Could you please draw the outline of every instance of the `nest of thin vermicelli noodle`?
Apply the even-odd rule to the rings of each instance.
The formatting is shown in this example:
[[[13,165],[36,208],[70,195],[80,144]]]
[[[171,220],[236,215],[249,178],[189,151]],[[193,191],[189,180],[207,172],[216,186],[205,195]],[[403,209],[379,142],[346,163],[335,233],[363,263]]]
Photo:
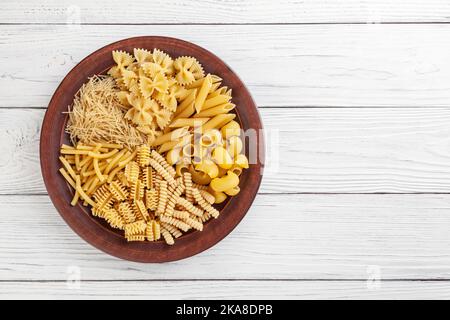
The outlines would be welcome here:
[[[95,143],[114,143],[123,145],[130,148],[144,143],[144,136],[124,118],[124,107],[120,102],[117,96],[118,91],[115,82],[112,78],[104,76],[94,76],[85,84],[80,89],[75,96],[71,110],[68,111],[69,119],[66,130],[70,135],[71,140],[74,145],[77,141],[88,144]]]

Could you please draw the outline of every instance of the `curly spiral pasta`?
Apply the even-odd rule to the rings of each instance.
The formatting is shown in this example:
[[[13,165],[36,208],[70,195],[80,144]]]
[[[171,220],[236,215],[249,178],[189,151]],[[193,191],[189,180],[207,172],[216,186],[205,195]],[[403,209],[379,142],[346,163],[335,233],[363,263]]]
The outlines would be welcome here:
[[[129,203],[125,202],[121,202],[118,206],[118,211],[121,217],[122,217],[126,224],[128,224],[136,221],[137,218],[131,207]]]
[[[147,210],[146,206],[142,200],[138,200],[134,202],[134,209],[135,207],[136,216],[146,221],[148,221],[150,217]]]
[[[141,180],[137,179],[131,186],[130,191],[130,200],[135,201],[142,199],[144,195],[144,188],[143,184]]]
[[[153,150],[152,149],[151,156],[151,157],[159,163],[172,177],[175,177],[176,173],[175,169],[168,163],[164,157],[160,155],[157,151]]]
[[[181,205],[183,208],[192,214],[196,216],[202,216],[203,214],[203,210],[194,206],[192,203],[183,198],[179,197],[178,196],[177,203],[177,204]]]
[[[102,185],[101,187],[96,190],[93,196],[95,200],[96,204],[96,206],[95,206],[98,210],[102,210],[107,209],[111,207],[113,202],[113,196],[106,185]]]
[[[202,231],[203,229],[203,223],[200,222],[196,220],[189,218],[184,220],[183,220],[186,224],[194,229],[199,230],[197,231]]]
[[[180,238],[178,237],[182,236],[182,232],[174,226],[166,223],[161,223],[161,226],[165,229],[175,238]]]
[[[145,241],[146,237],[146,235],[142,234],[138,234],[136,235],[132,235],[126,236],[127,241],[130,242],[138,241],[140,242]]]
[[[130,161],[125,167],[125,176],[130,183],[134,183],[139,177],[139,165],[134,161]]]
[[[156,160],[152,159],[150,159],[149,163],[157,172],[158,173],[171,185],[176,185],[176,182],[172,175],[165,170]]]
[[[208,188],[208,186],[204,185],[196,184],[198,183],[193,183],[193,187],[199,190],[205,190],[205,192]]]
[[[172,217],[182,220],[188,219],[190,216],[189,212],[182,210],[174,210]]]
[[[111,208],[104,211],[104,215],[103,218],[108,222],[111,227],[119,229],[123,229],[125,224],[125,222],[123,218],[115,209]]]
[[[139,146],[137,150],[138,150],[137,157],[138,164],[142,167],[148,166],[149,161],[150,157],[150,147],[147,145],[143,145]]]
[[[121,201],[125,200],[128,196],[128,192],[126,188],[121,182],[117,181],[113,181],[110,185],[109,183],[109,190],[116,200]]]
[[[203,198],[198,189],[193,189],[194,198],[195,200],[199,205],[199,206],[215,218],[217,218],[219,215],[219,211],[212,206]]]
[[[168,245],[173,245],[174,243],[174,239],[170,232],[166,229],[164,228],[165,227],[161,228],[161,233],[165,241]]]
[[[192,191],[193,185],[191,173],[187,172],[184,172],[182,178],[183,176],[183,182],[185,186],[185,190],[186,198],[189,202],[193,202],[194,200],[193,193]]]
[[[158,205],[156,210],[156,214],[159,215],[164,214],[168,199],[168,192],[167,185],[167,181],[163,181],[160,183],[159,190],[159,200]]]
[[[144,186],[147,189],[151,189],[153,186],[153,171],[152,167],[144,167],[142,171],[142,175]]]
[[[141,220],[140,220],[135,221],[135,222],[127,224],[124,225],[125,236],[130,236],[134,235],[143,234],[145,231],[147,225],[145,221]]]
[[[158,192],[154,189],[149,189],[151,190],[146,190],[145,200],[147,209],[154,211],[157,209],[158,203]]]
[[[161,235],[161,227],[159,223],[155,220],[150,220],[152,221],[147,222],[146,226],[145,233],[146,236],[148,241],[156,241],[160,239]]]
[[[171,193],[167,203],[166,209],[164,214],[168,216],[172,216],[177,200],[181,195],[184,191],[185,188],[183,184],[179,184],[172,193]]]
[[[212,205],[215,201],[215,199],[214,195],[213,195],[205,190],[199,190],[199,191],[202,196],[208,203]]]
[[[160,217],[160,221],[174,226],[181,230],[185,232],[189,230],[191,227],[191,226],[184,222],[180,220],[171,217],[163,216],[165,215],[161,216]]]

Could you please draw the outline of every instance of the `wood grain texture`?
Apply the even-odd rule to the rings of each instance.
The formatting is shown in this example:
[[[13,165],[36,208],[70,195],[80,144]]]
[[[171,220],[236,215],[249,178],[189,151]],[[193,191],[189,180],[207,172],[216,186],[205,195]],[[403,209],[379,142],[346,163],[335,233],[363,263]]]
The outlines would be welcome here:
[[[178,37],[195,43],[215,53],[235,70],[250,90],[259,107],[272,106],[349,106],[362,107],[367,106],[414,107],[447,106],[450,99],[450,59],[448,59],[450,30],[450,24],[428,25],[296,25],[182,26],[155,25],[149,26],[110,25],[106,26],[81,26],[80,30],[62,26],[49,25],[35,26],[0,26],[0,62],[2,66],[0,73],[0,107],[46,107],[52,94],[64,76],[80,60],[95,50],[111,42],[132,36],[150,34]]]
[[[340,299],[450,299],[450,285],[446,282],[407,282],[401,281],[381,282],[379,288],[367,288],[366,281],[180,281],[138,281],[118,282],[82,282],[79,289],[71,289],[65,282],[49,283],[32,283],[16,282],[0,283],[0,299],[90,299],[203,299],[212,299],[217,300],[236,299]]]
[[[397,193],[450,192],[450,152],[448,148],[450,136],[450,110],[446,108],[328,108],[321,109],[284,108],[266,108],[260,110],[266,131],[267,159],[265,174],[260,192],[267,193],[359,193],[388,192]],[[38,150],[39,132],[45,110],[27,109],[0,109],[0,145],[4,152],[0,152],[0,164],[2,168],[0,175],[0,194],[46,194],[39,167]]]
[[[0,233],[0,281],[65,280],[70,267],[75,266],[80,269],[82,280],[144,280],[207,279],[211,280],[230,279],[284,279],[288,280],[317,279],[367,279],[373,272],[371,268],[379,268],[381,279],[450,279],[450,236],[448,232],[450,204],[450,195],[259,195],[246,217],[231,234],[216,246],[194,257],[173,263],[159,264],[142,264],[116,259],[93,248],[79,238],[60,218],[47,196],[0,196],[0,214],[15,219],[0,219],[0,229],[9,231]]]
[[[414,0],[405,1],[399,0],[339,0],[335,1],[317,0],[295,1],[289,0],[275,1],[267,0],[236,0],[232,1],[198,0],[194,2],[187,0],[153,1],[137,0],[133,1],[133,5],[124,5],[124,1],[114,0],[108,0],[92,1],[48,0],[44,2],[8,0],[2,0],[2,11],[0,15],[0,20],[4,23],[71,23],[79,21],[83,23],[187,23],[360,23],[387,22],[449,22],[450,7],[448,2],[443,0],[430,0],[426,1]]]

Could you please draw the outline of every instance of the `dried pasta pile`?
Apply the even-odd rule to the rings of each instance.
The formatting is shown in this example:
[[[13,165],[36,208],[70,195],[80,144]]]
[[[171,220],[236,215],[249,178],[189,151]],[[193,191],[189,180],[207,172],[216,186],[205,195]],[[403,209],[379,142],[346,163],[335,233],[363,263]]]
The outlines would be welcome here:
[[[62,145],[60,160],[62,164],[60,172],[74,190],[74,195],[71,204],[76,205],[79,200],[86,206],[90,206],[93,215],[104,219],[114,228],[122,230],[127,241],[156,241],[163,238],[167,244],[174,245],[174,239],[191,230],[202,231],[206,220],[219,217],[219,211],[213,206],[239,193],[239,175],[249,166],[247,157],[243,153],[240,124],[234,120],[237,115],[230,113],[236,106],[231,102],[232,90],[221,85],[222,78],[205,72],[196,58],[183,56],[173,59],[161,50],[134,49],[134,55],[121,51],[112,51],[115,65],[108,72],[109,76],[93,77],[79,91],[70,110],[67,131],[71,136],[72,145]]]

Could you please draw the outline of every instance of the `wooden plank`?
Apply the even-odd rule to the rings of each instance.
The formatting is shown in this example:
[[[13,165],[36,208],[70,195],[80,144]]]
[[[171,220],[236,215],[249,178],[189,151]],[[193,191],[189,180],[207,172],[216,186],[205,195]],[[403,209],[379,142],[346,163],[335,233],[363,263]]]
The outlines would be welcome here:
[[[83,26],[78,31],[63,25],[38,26],[34,25],[16,26],[0,25],[0,61],[2,68],[0,75],[0,107],[46,107],[51,96],[66,73],[80,60],[95,50],[111,42],[133,36],[149,34],[172,36],[194,42],[216,53],[234,69],[248,86],[259,106],[354,106],[358,107],[373,106],[407,107],[424,106],[447,106],[450,99],[450,61],[447,54],[450,50],[450,24],[429,25],[265,25],[225,26],[221,25],[171,26],[166,25],[140,26],[119,25]]]
[[[0,234],[0,280],[16,281],[43,280],[65,280],[78,269],[82,280],[108,280],[243,279],[357,279],[364,280],[376,276],[384,280],[395,279],[450,279],[450,235],[447,228],[450,223],[450,195],[259,195],[246,217],[230,235],[216,246],[194,257],[176,262],[164,264],[139,264],[113,258],[88,245],[69,229],[59,216],[46,196],[0,196],[0,205],[2,216],[11,218],[0,219],[0,229],[5,231]]]
[[[340,299],[450,299],[450,285],[449,281],[441,282],[417,282],[407,281],[381,282],[379,288],[367,287],[367,283],[363,281],[244,281],[153,281],[149,282],[141,281],[122,282],[82,282],[79,288],[75,288],[73,283],[68,284],[64,282],[37,283],[17,282],[0,283],[0,299],[96,299],[212,299],[217,300],[234,299]]]
[[[260,191],[266,193],[362,193],[384,192],[397,193],[449,192],[450,178],[449,152],[448,148],[450,133],[450,110],[446,108],[329,108],[322,109],[273,108],[260,109],[265,127],[268,153],[265,173]],[[0,161],[4,169],[0,183],[0,194],[44,194],[45,190],[40,173],[38,153],[39,147],[39,132],[45,110],[29,109],[0,109],[0,145],[2,149]]]
[[[270,0],[249,0],[219,1],[203,0],[192,2],[187,0],[155,1],[135,0],[132,5],[124,5],[123,1],[115,0],[108,0],[92,1],[84,0],[75,2],[68,0],[48,0],[43,3],[31,1],[3,0],[0,20],[4,23],[73,23],[79,21],[83,23],[234,23],[362,23],[385,22],[449,22],[450,8],[448,2],[443,0],[431,0],[427,1],[411,0],[407,1],[395,0],[343,0],[333,1],[319,0],[297,1],[284,0],[275,2]]]

